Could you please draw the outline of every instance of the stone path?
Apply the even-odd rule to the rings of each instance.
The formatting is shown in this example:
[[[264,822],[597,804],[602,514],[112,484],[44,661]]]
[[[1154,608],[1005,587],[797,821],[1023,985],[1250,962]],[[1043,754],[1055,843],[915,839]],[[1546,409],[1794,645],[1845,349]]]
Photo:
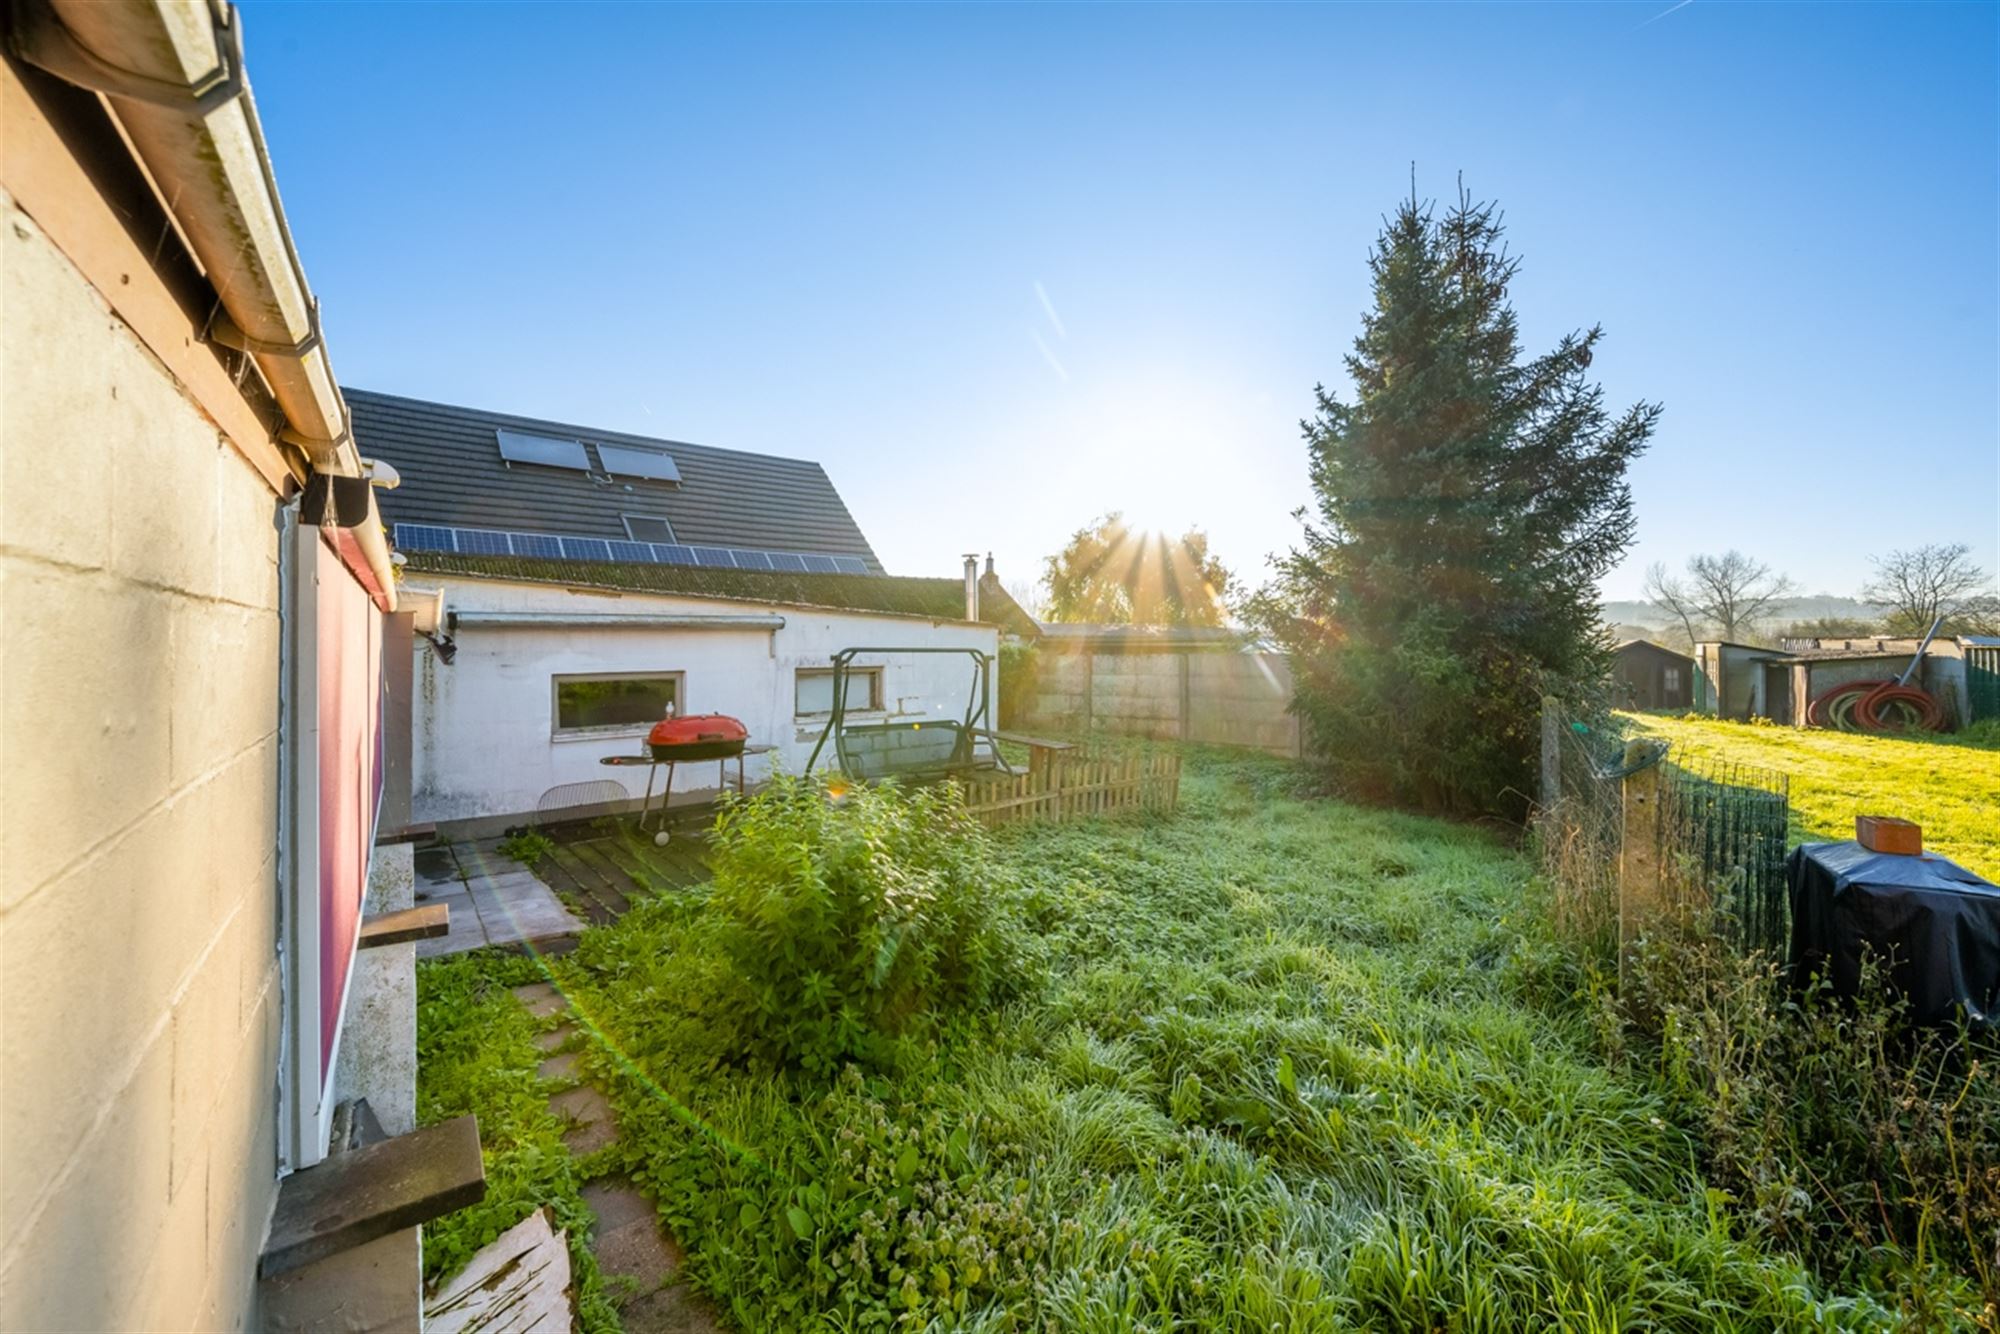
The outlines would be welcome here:
[[[497,852],[497,840],[488,839],[459,844],[436,844],[418,850],[415,856],[415,895],[417,903],[443,903],[451,909],[448,935],[417,943],[418,957],[452,954],[489,946],[532,944],[549,952],[563,952],[585,925],[567,910],[552,890],[531,870]]]
[[[618,1176],[589,1182],[581,1194],[597,1219],[588,1239],[628,1334],[718,1334],[727,1327],[707,1302],[679,1281],[684,1254],[665,1232],[653,1203],[630,1181]],[[616,1115],[601,1090],[586,1082],[552,1095],[548,1106],[570,1123],[563,1140],[572,1156],[582,1157],[617,1141]],[[536,1035],[536,1043],[547,1055],[537,1069],[545,1079],[575,1079],[581,1075],[573,1045],[580,1030],[566,1017],[556,1028]],[[538,1018],[568,1014],[567,1003],[551,984],[533,983],[512,989],[517,998]]]

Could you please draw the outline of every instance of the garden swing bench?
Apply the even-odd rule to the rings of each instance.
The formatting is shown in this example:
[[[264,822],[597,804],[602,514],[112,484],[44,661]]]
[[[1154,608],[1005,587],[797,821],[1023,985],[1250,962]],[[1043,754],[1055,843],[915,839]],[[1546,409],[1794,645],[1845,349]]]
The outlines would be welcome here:
[[[850,647],[833,654],[832,710],[805,768],[810,774],[831,739],[837,764],[844,775],[857,782],[893,779],[919,783],[940,780],[976,771],[1015,772],[1000,754],[990,715],[992,656],[978,649],[935,646],[886,648]],[[971,658],[973,667],[971,688],[962,719],[924,718],[912,721],[875,720],[857,721],[847,718],[847,689],[856,656],[867,654],[957,654]]]

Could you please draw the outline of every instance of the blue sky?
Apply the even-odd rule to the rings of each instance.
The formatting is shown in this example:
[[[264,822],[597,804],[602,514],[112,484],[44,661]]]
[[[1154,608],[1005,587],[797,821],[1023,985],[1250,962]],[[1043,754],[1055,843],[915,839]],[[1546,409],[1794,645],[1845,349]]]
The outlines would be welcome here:
[[[1931,540],[1967,540],[1989,571],[2000,564],[2000,14],[1994,5],[1643,5],[772,7],[308,4],[246,4],[248,64],[287,205],[344,384],[822,461],[892,572],[953,574],[960,552],[994,550],[1006,578],[1029,579],[1069,532],[1108,508],[1157,527],[1206,526],[1224,560],[1254,583],[1309,495],[1298,427],[1316,380],[1345,385],[1341,362],[1367,300],[1365,260],[1383,214],[1410,188],[1448,196],[1456,178],[1503,205],[1524,270],[1513,290],[1530,350],[1597,321],[1609,335],[1595,366],[1614,401],[1664,401],[1663,428],[1633,474],[1640,540],[1606,595],[1634,596],[1645,564],[1735,545],[1820,590],[1851,592],[1872,553]]]

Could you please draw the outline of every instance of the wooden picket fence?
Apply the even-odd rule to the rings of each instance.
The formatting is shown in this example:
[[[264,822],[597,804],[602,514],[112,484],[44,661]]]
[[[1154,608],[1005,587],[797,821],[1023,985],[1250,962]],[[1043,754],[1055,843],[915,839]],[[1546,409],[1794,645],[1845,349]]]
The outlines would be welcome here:
[[[1060,822],[1125,811],[1168,812],[1177,806],[1181,761],[1179,753],[1160,751],[1110,757],[1058,754],[1028,772],[1015,775],[980,775],[963,783],[967,810],[989,828],[1018,821],[1045,820]]]

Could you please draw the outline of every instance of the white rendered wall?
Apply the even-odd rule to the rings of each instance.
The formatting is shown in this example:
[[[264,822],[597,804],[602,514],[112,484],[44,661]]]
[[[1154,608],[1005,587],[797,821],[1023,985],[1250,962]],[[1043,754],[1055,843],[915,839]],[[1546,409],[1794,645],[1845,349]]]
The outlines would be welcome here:
[[[785,618],[783,629],[566,629],[469,626],[456,635],[456,661],[446,666],[425,641],[416,645],[412,760],[414,820],[446,821],[532,813],[543,793],[558,785],[618,778],[635,798],[644,791],[647,770],[600,765],[603,756],[641,753],[644,730],[582,739],[553,737],[552,677],[570,674],[684,672],[683,713],[724,713],[745,722],[752,744],[776,746],[770,755],[748,759],[748,780],[755,784],[776,763],[802,771],[824,724],[794,716],[794,671],[828,666],[831,654],[846,647],[940,645],[998,651],[998,629],[989,625],[647,594],[595,592],[543,585],[432,577],[418,582],[443,585],[447,611],[527,611],[593,614],[774,614]],[[963,718],[973,679],[971,658],[954,654],[863,657],[856,665],[882,667],[884,716]],[[680,766],[675,792],[713,790],[718,770],[713,761]]]

